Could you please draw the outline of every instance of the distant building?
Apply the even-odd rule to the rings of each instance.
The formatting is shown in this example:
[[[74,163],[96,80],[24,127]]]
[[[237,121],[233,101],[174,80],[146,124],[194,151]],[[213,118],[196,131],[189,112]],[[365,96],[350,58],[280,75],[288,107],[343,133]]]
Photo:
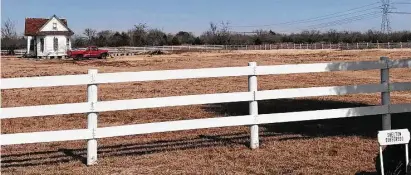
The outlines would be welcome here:
[[[50,18],[25,18],[25,30],[24,35],[27,36],[27,54],[32,55],[38,57],[45,57],[49,58],[60,57],[65,57],[67,50],[71,50],[71,42],[70,38],[74,33],[67,25],[67,20],[58,18],[55,14]]]

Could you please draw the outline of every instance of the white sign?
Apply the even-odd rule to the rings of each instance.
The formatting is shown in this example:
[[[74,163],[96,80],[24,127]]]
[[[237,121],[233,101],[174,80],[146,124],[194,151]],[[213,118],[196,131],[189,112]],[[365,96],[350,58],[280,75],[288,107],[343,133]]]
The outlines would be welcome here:
[[[378,134],[378,141],[380,145],[389,145],[404,144],[408,144],[410,140],[410,131],[409,133],[408,129],[398,129],[396,130],[389,130],[379,131]]]
[[[379,131],[378,134],[378,141],[380,145],[380,158],[381,170],[381,174],[384,175],[383,156],[382,151],[383,153],[382,146],[387,145],[405,144],[405,150],[406,168],[406,172],[408,172],[407,165],[409,164],[408,149],[408,144],[410,140],[410,132],[406,129],[399,129],[395,130],[389,130]]]

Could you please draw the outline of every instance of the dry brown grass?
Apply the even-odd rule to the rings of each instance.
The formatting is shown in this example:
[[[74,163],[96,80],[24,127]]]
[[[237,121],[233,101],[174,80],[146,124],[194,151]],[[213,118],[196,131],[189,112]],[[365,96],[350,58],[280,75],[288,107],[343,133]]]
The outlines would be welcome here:
[[[261,149],[251,151],[247,146],[249,134],[247,127],[231,127],[173,132],[109,138],[99,140],[99,164],[88,168],[84,163],[86,141],[44,143],[7,146],[2,147],[2,173],[7,174],[353,174],[364,171],[375,172],[373,159],[379,151],[375,137],[380,125],[378,116],[345,119],[265,125],[261,127]],[[325,51],[246,51],[191,53],[149,56],[123,57],[105,61],[95,60],[74,62],[70,61],[49,60],[37,61],[12,58],[2,58],[2,78],[17,77],[80,74],[85,74],[89,68],[98,68],[99,72],[112,72],[196,68],[242,66],[246,66],[248,62],[255,61],[260,65],[369,60],[378,60],[381,55],[396,58],[411,57],[411,50]],[[99,100],[109,100],[214,93],[247,91],[247,77],[229,77],[225,78],[195,79],[107,84],[99,86]],[[99,114],[99,127],[139,123],[247,114],[247,103],[231,103],[229,104],[203,105],[109,112]],[[368,71],[321,73],[272,76],[258,76],[259,90],[321,86],[379,83],[379,71]],[[86,86],[81,86],[2,90],[2,107],[9,107],[82,102],[86,101]],[[338,108],[351,106],[374,105],[379,103],[379,94],[362,94],[341,96],[288,100],[278,100],[259,102],[260,113],[266,113]],[[12,133],[85,128],[87,119],[84,114],[2,120],[1,134]],[[391,80],[397,82],[411,82],[410,69],[392,69]],[[409,103],[411,99],[411,92],[392,93],[392,103]]]

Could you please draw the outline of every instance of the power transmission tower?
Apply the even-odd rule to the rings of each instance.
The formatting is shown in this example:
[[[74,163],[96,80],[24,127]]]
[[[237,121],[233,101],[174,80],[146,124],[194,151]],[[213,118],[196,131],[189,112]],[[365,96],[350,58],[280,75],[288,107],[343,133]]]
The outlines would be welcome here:
[[[390,9],[390,0],[381,0],[382,4],[382,19],[381,28],[381,32],[386,33],[390,33],[391,31],[390,21],[389,17]]]

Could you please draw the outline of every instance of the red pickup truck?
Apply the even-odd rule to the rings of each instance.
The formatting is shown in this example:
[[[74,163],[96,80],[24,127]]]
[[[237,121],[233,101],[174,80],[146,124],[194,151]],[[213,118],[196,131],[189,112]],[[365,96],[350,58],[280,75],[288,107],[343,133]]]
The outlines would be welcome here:
[[[71,50],[67,51],[67,55],[69,58],[73,58],[74,60],[78,60],[84,58],[91,58],[106,59],[108,55],[108,50],[105,50],[99,49],[95,46],[90,46],[85,49],[87,50]]]

